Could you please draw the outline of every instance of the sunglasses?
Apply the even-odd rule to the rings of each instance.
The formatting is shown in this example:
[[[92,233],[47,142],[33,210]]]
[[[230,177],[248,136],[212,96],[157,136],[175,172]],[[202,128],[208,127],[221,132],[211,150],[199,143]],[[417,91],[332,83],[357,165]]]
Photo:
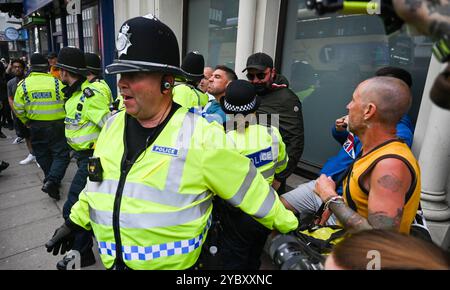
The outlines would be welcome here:
[[[260,73],[253,74],[249,73],[245,76],[249,79],[247,80],[253,81],[255,77],[259,79],[259,80],[263,80],[266,76],[266,73],[264,72]]]

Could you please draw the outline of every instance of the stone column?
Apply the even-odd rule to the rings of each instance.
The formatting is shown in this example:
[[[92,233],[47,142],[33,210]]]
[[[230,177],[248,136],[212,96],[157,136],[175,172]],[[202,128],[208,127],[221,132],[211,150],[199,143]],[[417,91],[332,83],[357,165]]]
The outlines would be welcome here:
[[[237,34],[236,52],[235,65],[235,71],[239,78],[246,79],[242,71],[246,66],[247,57],[253,54],[255,25],[256,18],[257,2],[256,0],[246,0],[244,1],[239,1],[238,27]]]

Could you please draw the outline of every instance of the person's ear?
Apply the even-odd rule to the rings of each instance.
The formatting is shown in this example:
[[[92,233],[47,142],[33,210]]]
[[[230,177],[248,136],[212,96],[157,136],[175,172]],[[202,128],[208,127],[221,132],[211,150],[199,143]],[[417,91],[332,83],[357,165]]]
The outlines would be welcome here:
[[[271,79],[274,79],[276,75],[276,70],[277,69],[273,68],[271,70]]]
[[[364,115],[364,120],[368,120],[370,118],[376,113],[377,109],[376,105],[373,103],[368,103],[365,110]]]

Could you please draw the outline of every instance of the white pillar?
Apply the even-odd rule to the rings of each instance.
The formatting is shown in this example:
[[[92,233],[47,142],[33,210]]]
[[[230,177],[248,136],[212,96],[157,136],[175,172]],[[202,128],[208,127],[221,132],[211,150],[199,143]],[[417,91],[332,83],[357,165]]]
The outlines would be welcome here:
[[[422,178],[422,205],[424,209],[424,213],[427,219],[433,221],[443,221],[450,220],[450,209],[447,204],[446,185],[450,170],[450,135],[448,129],[450,122],[450,111],[442,109],[433,104],[430,112],[428,124],[425,136],[420,153],[419,162],[421,168]]]
[[[276,49],[279,16],[280,6],[281,0],[258,0],[257,5],[257,10],[254,35],[255,35],[254,45],[253,52],[262,52],[266,53],[270,56],[275,57]]]
[[[242,72],[246,65],[247,58],[253,53],[254,41],[255,23],[256,19],[257,1],[255,0],[247,0],[243,1],[239,1],[238,28],[237,33],[236,53],[235,64],[235,71],[239,78],[245,78]]]
[[[421,182],[422,188],[421,205],[431,233],[434,242],[446,249],[450,244],[450,209],[447,202],[448,197],[446,192],[450,171],[450,135],[448,129],[448,124],[450,124],[450,111],[441,109],[432,103],[429,98],[429,94],[431,87],[439,72],[443,70],[445,66],[437,62],[433,56],[431,63],[423,96],[421,108],[415,133],[413,151],[416,155],[419,151],[419,162],[421,170]]]

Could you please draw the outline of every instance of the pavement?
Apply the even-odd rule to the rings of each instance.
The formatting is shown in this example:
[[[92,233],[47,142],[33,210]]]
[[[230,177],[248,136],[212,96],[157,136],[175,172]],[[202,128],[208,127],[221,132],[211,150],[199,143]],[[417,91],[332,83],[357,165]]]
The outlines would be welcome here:
[[[35,162],[28,165],[20,165],[19,162],[29,154],[25,144],[11,144],[16,137],[14,132],[2,127],[2,132],[9,137],[0,141],[0,160],[4,160],[10,164],[8,168],[0,173],[0,270],[56,270],[56,264],[63,256],[54,256],[46,251],[44,245],[52,236],[55,230],[63,224],[62,210],[72,178],[75,174],[77,166],[74,159],[70,164],[63,179],[61,189],[61,199],[57,202],[41,190],[44,173]],[[82,269],[105,269],[97,255],[97,264]]]
[[[56,264],[63,256],[54,256],[46,251],[44,245],[52,236],[56,228],[63,224],[62,210],[72,178],[76,171],[76,163],[73,159],[67,170],[61,186],[61,199],[56,201],[40,190],[44,176],[42,171],[34,162],[28,165],[20,165],[19,162],[29,154],[25,144],[11,144],[15,138],[15,132],[2,128],[2,132],[9,137],[5,139],[0,138],[0,159],[9,163],[9,167],[0,173],[0,270],[56,270]],[[287,181],[288,186],[294,187],[308,180],[293,174]],[[274,269],[269,257],[263,253],[261,269]],[[95,247],[97,263],[89,267],[82,269],[89,270],[98,270],[104,268],[98,256],[98,251]]]

